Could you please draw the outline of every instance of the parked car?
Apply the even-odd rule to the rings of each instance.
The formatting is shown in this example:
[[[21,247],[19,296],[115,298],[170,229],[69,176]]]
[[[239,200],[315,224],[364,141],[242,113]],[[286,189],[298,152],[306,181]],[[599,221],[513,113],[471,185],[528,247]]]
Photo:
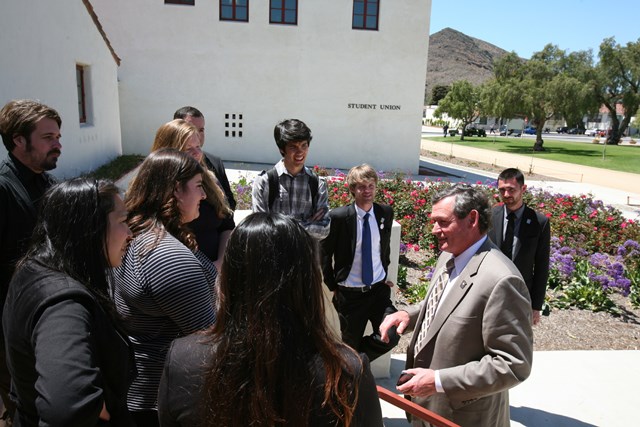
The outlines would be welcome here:
[[[557,127],[556,130],[557,133],[567,133],[569,129],[567,126],[562,126],[564,127]]]
[[[582,129],[578,128],[572,128],[567,131],[568,134],[582,134],[585,132]]]
[[[590,129],[585,131],[585,135],[592,136],[603,137],[607,135],[607,131],[605,130],[600,129],[596,128],[597,129]]]
[[[529,126],[525,128],[524,131],[525,134],[534,135],[537,133],[537,129],[535,127],[531,127]]]
[[[485,130],[481,128],[470,127],[466,129],[465,128],[464,136],[473,136],[486,137],[486,132]]]
[[[499,134],[501,136],[507,136],[508,129],[506,125],[504,125],[500,127]]]

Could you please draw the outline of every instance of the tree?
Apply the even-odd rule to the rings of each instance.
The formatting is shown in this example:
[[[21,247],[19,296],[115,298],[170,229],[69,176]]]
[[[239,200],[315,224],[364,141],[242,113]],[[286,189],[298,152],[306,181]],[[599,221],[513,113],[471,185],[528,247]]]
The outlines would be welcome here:
[[[477,119],[480,115],[480,105],[482,86],[474,86],[469,82],[465,80],[461,80],[453,83],[447,95],[439,102],[438,107],[434,112],[434,116],[440,118],[444,112],[450,117],[462,121],[462,131],[461,140],[464,140],[464,135],[466,127]]]
[[[607,139],[607,144],[618,144],[628,127],[632,116],[640,106],[640,39],[635,42],[630,42],[625,46],[621,46],[615,42],[615,38],[607,38],[600,46],[599,57],[600,61],[595,68],[594,78],[592,82],[592,92],[601,104],[608,109],[611,120],[611,130]],[[622,121],[617,114],[617,104],[622,105],[623,109]]]
[[[494,66],[494,79],[488,82],[483,104],[488,112],[495,116],[511,118],[515,117],[528,118],[531,125],[536,127],[536,139],[533,149],[538,152],[544,150],[543,146],[542,131],[546,122],[559,113],[565,116],[582,117],[586,111],[594,109],[594,98],[589,96],[584,76],[590,68],[592,60],[590,51],[583,51],[567,54],[556,46],[547,44],[542,51],[534,53],[530,60],[523,60],[512,52],[498,59]]]
[[[431,105],[438,105],[441,99],[445,98],[445,97],[450,90],[450,86],[446,85],[437,85],[433,87],[431,95],[431,102],[430,100]]]

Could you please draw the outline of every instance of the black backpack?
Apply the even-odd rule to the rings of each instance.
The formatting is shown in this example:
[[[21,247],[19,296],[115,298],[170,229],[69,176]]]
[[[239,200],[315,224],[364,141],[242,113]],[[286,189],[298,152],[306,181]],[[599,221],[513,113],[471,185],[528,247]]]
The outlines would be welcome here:
[[[279,177],[278,173],[275,168],[272,168],[266,171],[268,179],[269,189],[269,195],[268,206],[271,211],[274,202],[279,195]],[[308,186],[312,196],[312,212],[315,213],[317,205],[317,198],[319,183],[319,177],[312,172],[309,176]]]

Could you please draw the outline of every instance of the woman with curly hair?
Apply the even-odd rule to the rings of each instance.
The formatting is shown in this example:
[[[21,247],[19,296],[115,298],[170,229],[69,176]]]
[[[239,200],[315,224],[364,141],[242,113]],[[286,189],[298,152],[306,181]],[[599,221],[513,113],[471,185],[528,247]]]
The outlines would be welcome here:
[[[233,212],[230,208],[228,202],[215,174],[207,168],[198,130],[193,124],[181,119],[175,119],[161,126],[157,131],[152,148],[152,152],[164,148],[173,148],[187,153],[199,162],[204,169],[203,178],[203,187],[207,196],[206,202],[200,204],[200,216],[188,224],[194,234],[200,250],[213,261],[217,268],[219,268],[229,235],[234,227]]]
[[[381,408],[367,358],[340,342],[328,329],[323,307],[322,278],[316,241],[294,220],[279,213],[254,213],[241,222],[231,235],[223,261],[219,284],[218,317],[214,326],[208,330],[174,341],[167,357],[158,397],[159,416],[162,426],[223,426],[227,427],[266,426],[361,426],[371,427],[382,426]]]
[[[206,196],[202,186],[204,170],[197,161],[187,154],[171,149],[161,149],[150,154],[141,165],[139,172],[126,193],[125,202],[128,212],[128,223],[134,237],[124,257],[122,264],[114,273],[116,307],[126,323],[135,354],[138,374],[128,393],[128,406],[138,426],[157,425],[156,397],[166,352],[172,339],[212,326],[215,320],[214,301],[214,287],[217,271],[211,261],[198,250],[196,240],[186,224],[198,217],[200,203]]]

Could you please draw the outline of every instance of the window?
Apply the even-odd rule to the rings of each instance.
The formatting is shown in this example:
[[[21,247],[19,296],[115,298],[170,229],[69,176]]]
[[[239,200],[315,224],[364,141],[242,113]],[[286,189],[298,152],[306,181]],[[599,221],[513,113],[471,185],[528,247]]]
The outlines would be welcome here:
[[[235,21],[248,22],[248,18],[249,0],[220,0],[220,20],[227,21]]]
[[[355,29],[378,30],[379,4],[380,0],[354,0],[352,28]]]
[[[87,123],[87,103],[85,86],[86,72],[86,67],[76,64],[76,74],[77,92],[78,98],[79,120],[80,123],[83,124]]]
[[[293,25],[297,25],[297,18],[298,0],[270,0],[270,23]]]
[[[243,113],[225,113],[225,129],[224,133],[227,138],[243,138]]]
[[[165,0],[165,4],[176,4],[189,5],[193,5],[195,4],[195,0]]]

